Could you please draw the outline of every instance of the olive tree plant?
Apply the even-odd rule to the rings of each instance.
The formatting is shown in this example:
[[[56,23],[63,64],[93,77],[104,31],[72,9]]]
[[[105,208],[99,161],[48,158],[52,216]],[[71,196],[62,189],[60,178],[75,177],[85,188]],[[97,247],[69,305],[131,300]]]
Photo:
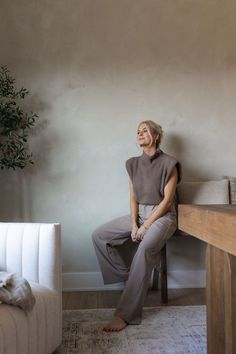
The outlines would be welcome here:
[[[29,164],[33,164],[32,154],[29,152],[28,139],[30,129],[35,125],[37,117],[37,113],[29,112],[23,108],[23,101],[29,92],[26,88],[22,87],[19,89],[16,88],[15,83],[16,80],[11,76],[7,66],[1,64],[0,69],[0,169],[14,169],[18,168],[22,169]]]

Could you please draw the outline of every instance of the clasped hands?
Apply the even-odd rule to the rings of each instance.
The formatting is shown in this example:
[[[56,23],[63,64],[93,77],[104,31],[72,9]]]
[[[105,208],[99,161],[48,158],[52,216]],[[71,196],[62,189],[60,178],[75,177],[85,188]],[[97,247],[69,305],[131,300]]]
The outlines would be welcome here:
[[[135,225],[132,227],[131,236],[132,241],[135,242],[142,241],[142,239],[143,239],[146,232],[148,228],[147,226],[143,224],[139,227],[136,225]]]

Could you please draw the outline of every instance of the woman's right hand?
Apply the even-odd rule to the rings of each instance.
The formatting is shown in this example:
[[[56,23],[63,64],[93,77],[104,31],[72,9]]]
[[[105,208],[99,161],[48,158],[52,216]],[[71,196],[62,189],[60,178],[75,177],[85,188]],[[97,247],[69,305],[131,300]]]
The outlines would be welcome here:
[[[138,229],[138,226],[137,225],[133,225],[132,227],[131,234],[131,238],[133,242],[137,242],[137,238],[136,237]]]

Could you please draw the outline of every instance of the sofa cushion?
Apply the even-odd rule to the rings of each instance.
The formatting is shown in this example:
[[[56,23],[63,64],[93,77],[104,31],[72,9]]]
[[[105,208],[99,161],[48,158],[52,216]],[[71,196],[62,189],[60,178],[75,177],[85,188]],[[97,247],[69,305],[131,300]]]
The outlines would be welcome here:
[[[228,179],[221,179],[223,180],[201,181],[183,182],[178,186],[177,191],[178,199],[178,203],[183,204],[229,204],[229,183]]]
[[[36,299],[35,305],[32,311],[27,313],[17,307],[4,304],[0,305],[0,353],[9,354],[47,354],[52,353],[55,348],[60,345],[61,319],[61,313],[57,310],[61,307],[60,298],[57,292],[55,291],[35,283],[30,283],[34,295]],[[27,352],[25,348],[28,348]]]

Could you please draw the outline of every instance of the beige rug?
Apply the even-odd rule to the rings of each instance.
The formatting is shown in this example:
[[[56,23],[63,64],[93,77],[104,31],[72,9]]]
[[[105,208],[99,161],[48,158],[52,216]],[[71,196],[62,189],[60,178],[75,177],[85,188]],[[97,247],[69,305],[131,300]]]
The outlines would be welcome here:
[[[128,326],[122,331],[118,333],[105,333],[101,330],[104,324],[111,319],[114,309],[71,310],[63,311],[63,342],[60,354],[72,354],[76,353],[85,354],[206,354],[206,310],[205,306],[165,306],[167,307],[144,308],[142,325]]]

